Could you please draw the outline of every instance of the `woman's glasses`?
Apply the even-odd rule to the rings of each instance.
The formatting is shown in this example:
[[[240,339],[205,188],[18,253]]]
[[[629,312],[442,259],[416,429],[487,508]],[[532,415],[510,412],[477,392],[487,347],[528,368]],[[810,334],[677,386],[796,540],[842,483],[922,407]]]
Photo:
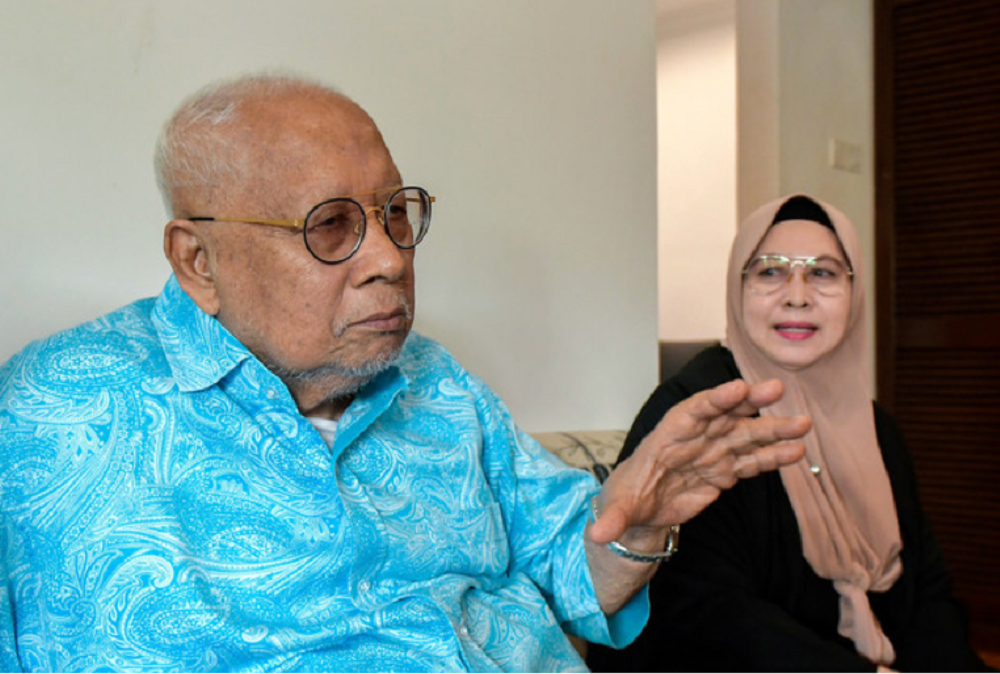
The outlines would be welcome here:
[[[840,295],[850,290],[853,270],[838,259],[830,257],[790,257],[782,255],[762,255],[749,261],[742,271],[747,289],[758,295],[771,295],[786,286],[793,274],[796,266],[801,266],[806,284],[821,294],[829,296]]]

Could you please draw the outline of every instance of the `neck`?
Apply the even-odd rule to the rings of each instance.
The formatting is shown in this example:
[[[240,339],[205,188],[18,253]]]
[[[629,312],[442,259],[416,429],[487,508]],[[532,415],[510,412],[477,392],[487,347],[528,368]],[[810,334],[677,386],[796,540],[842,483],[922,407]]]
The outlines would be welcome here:
[[[304,416],[321,417],[338,420],[360,391],[385,368],[379,370],[365,373],[357,376],[345,376],[341,374],[326,373],[322,376],[314,376],[304,377],[298,376],[282,377],[298,408]]]
[[[317,417],[329,419],[335,421],[339,420],[344,412],[353,400],[354,396],[350,395],[332,400],[322,400],[317,403],[310,403],[306,402],[293,392],[293,395],[300,411],[305,417]]]
[[[359,387],[354,383],[347,385],[343,382],[325,382],[285,382],[300,412],[307,417],[319,417],[334,420],[338,420],[353,400]]]
[[[392,357],[357,368],[348,368],[335,364],[310,370],[294,370],[278,367],[264,361],[265,366],[284,382],[296,403],[299,410],[303,415],[338,420],[360,390],[374,378],[388,367],[395,358],[395,353]]]

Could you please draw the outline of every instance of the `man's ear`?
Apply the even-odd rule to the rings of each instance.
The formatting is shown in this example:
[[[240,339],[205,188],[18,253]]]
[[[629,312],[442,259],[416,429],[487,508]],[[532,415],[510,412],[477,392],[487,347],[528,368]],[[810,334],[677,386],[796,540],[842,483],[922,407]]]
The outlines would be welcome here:
[[[176,219],[167,223],[164,230],[164,252],[181,287],[205,313],[213,316],[219,313],[220,304],[212,256],[213,252],[210,241],[198,224],[189,220]]]

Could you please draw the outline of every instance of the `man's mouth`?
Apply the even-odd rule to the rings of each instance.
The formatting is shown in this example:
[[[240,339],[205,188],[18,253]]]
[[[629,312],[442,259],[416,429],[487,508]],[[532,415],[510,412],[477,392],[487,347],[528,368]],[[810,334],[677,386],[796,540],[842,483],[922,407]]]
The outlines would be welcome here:
[[[375,313],[369,315],[359,320],[354,321],[349,325],[352,327],[384,332],[388,332],[397,331],[405,328],[408,320],[407,313],[404,308],[401,307],[391,311]]]
[[[818,328],[815,324],[803,322],[783,322],[776,325],[775,329],[782,338],[790,340],[802,340],[810,338],[817,332]]]

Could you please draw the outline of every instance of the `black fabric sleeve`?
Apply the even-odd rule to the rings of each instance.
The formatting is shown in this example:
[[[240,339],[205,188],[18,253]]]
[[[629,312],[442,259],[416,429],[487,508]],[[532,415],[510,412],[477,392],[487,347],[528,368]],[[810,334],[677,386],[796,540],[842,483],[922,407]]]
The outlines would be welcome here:
[[[602,660],[603,654],[595,654],[590,666],[603,671],[875,671],[875,666],[856,653],[852,644],[836,634],[837,599],[829,583],[813,576],[802,564],[784,562],[799,537],[789,535],[784,517],[772,523],[775,507],[783,505],[772,487],[749,481],[736,486],[696,518],[682,527],[679,553],[661,569],[650,584],[651,615],[645,631],[626,650]],[[809,623],[789,611],[809,615]]]

